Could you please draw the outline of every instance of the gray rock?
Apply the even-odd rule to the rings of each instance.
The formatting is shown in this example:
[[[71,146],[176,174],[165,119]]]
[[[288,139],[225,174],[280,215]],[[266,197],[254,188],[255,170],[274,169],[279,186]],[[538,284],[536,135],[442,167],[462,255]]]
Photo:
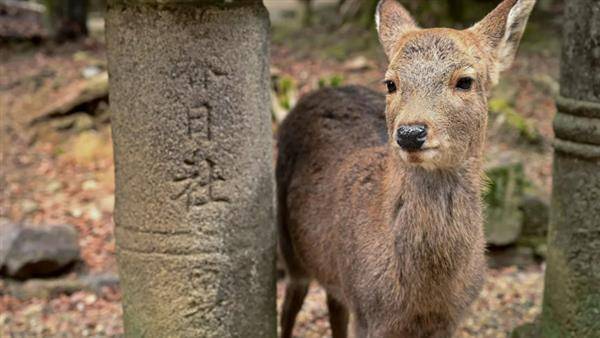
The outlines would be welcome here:
[[[488,189],[484,195],[485,207],[485,229],[486,239],[489,244],[499,246],[509,245],[515,243],[521,233],[522,221],[523,217],[522,212],[519,208],[520,202],[523,197],[526,180],[523,171],[523,165],[519,162],[508,162],[495,165],[487,169],[486,173],[490,181]]]
[[[522,233],[523,236],[531,236],[546,237],[548,230],[550,209],[547,201],[537,196],[527,196],[521,201],[520,208],[523,214]]]
[[[487,252],[488,264],[490,268],[496,269],[513,266],[524,268],[533,265],[537,263],[535,259],[534,250],[528,247],[513,246],[507,248],[491,250]]]
[[[19,279],[24,279],[34,277],[42,277],[51,276],[65,272],[65,270],[79,260],[79,248],[77,240],[77,234],[74,228],[69,225],[58,225],[47,228],[41,228],[23,227],[14,239],[5,259],[5,271],[8,276]]]
[[[56,118],[67,116],[72,113],[80,112],[80,108],[90,105],[99,104],[99,102],[108,101],[108,72],[103,72],[92,77],[70,84],[69,91],[70,94],[62,100],[58,100],[49,104],[42,109],[30,112],[26,119],[28,124],[33,125]]]
[[[20,226],[16,224],[11,222],[7,219],[2,218],[4,219],[0,219],[0,272],[4,265],[6,258],[13,243],[15,239],[18,235],[20,231]]]

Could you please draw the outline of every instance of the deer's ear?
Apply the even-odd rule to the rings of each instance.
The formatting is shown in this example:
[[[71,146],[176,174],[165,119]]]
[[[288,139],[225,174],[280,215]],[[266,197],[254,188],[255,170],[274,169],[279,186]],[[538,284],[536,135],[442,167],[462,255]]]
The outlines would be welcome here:
[[[384,48],[385,52],[389,59],[391,59],[393,55],[393,49],[400,36],[409,31],[418,29],[418,28],[414,20],[406,9],[395,0],[380,0],[377,6],[375,15],[376,25],[380,41]]]
[[[509,68],[515,57],[518,47],[526,26],[529,16],[535,4],[536,0],[505,0],[483,19],[470,29],[480,36],[491,53],[493,59],[494,67],[492,77],[494,83],[498,82],[499,73]]]

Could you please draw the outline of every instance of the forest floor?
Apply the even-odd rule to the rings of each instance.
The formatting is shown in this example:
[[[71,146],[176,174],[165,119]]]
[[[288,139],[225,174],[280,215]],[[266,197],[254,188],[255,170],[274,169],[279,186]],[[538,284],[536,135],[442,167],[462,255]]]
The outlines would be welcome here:
[[[113,234],[114,172],[110,125],[97,116],[77,127],[61,128],[50,118],[42,118],[50,106],[65,100],[86,80],[83,73],[92,66],[102,71],[106,69],[104,44],[90,38],[86,41],[58,46],[47,44],[35,47],[18,45],[2,51],[0,67],[0,99],[2,110],[0,125],[2,153],[0,171],[0,216],[15,223],[42,226],[60,223],[73,224],[78,230],[84,265],[75,273],[116,274],[115,247]],[[508,125],[502,113],[491,113],[486,156],[491,159],[501,156],[521,159],[532,185],[547,195],[550,191],[552,123],[558,73],[558,54],[556,46],[539,46],[526,42],[519,56],[494,93],[492,100],[501,110],[508,106],[522,118],[517,125]],[[381,81],[385,67],[385,58],[376,47],[376,40],[371,32],[356,35],[352,28],[342,28],[335,35],[316,27],[297,31],[287,27],[275,27],[273,34],[272,57],[272,71],[275,83],[287,89],[281,95],[281,106],[292,106],[299,96],[324,85],[361,84],[382,91]],[[9,292],[7,280],[0,279],[0,337],[95,336],[120,336],[123,331],[122,322],[121,295],[118,288],[105,287],[97,292],[80,291],[43,298],[20,299]],[[543,284],[543,266],[532,265],[523,269],[511,267],[489,271],[484,289],[459,331],[458,337],[506,337],[514,327],[532,320],[539,314]],[[296,337],[327,337],[329,333],[323,290],[314,284],[298,320]],[[281,304],[285,281],[278,281],[278,309]],[[528,129],[532,127],[537,136],[533,140]]]

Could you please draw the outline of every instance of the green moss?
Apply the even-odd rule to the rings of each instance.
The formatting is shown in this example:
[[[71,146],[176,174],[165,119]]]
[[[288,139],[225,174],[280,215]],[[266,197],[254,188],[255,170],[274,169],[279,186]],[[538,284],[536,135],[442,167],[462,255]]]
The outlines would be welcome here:
[[[343,77],[340,75],[336,74],[329,77],[320,78],[318,82],[319,89],[320,88],[322,88],[330,86],[331,87],[338,87],[342,85],[343,83]]]
[[[283,76],[275,80],[274,87],[277,99],[280,105],[286,110],[291,110],[292,106],[296,99],[297,93],[297,85],[295,81],[292,77],[288,76]]]

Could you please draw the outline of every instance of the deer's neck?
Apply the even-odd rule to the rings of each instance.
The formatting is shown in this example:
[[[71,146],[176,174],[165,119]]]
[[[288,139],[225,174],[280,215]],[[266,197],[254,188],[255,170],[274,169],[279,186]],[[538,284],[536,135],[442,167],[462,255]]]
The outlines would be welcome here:
[[[481,164],[478,158],[468,159],[461,167],[449,169],[428,170],[415,166],[407,166],[391,153],[387,159],[384,189],[384,218],[393,233],[395,249],[402,263],[410,261],[407,266],[399,266],[406,274],[416,269],[422,269],[439,272],[456,270],[458,264],[468,259],[475,246],[482,242],[480,189],[481,185]],[[406,260],[407,255],[411,260]]]

